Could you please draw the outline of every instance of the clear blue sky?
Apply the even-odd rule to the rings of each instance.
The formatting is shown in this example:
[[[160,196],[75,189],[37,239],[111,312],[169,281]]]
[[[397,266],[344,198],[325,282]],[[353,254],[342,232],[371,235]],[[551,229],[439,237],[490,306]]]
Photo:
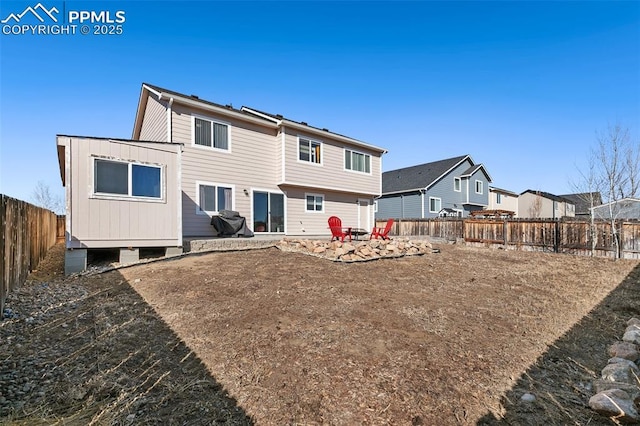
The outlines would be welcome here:
[[[142,81],[219,103],[250,106],[344,134],[389,149],[383,160],[384,171],[465,154],[485,164],[496,186],[518,192],[531,188],[559,194],[572,191],[569,182],[595,140],[595,132],[616,121],[629,128],[637,143],[640,133],[640,2],[265,2],[68,2],[42,0],[47,9],[125,12],[122,35],[0,35],[0,193],[27,200],[40,179],[62,194],[55,145],[55,134],[130,138]],[[1,2],[0,20],[39,2]],[[37,23],[32,16],[24,16],[23,22]]]

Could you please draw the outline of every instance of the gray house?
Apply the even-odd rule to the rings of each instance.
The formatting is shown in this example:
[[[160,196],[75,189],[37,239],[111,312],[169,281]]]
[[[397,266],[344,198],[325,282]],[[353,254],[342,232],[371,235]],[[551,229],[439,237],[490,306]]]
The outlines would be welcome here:
[[[467,217],[470,212],[486,208],[489,204],[489,184],[492,180],[483,164],[476,164],[468,154],[456,157],[410,167],[390,171],[382,173],[382,194],[376,201],[376,219],[385,219],[390,218],[407,219],[445,217]]]
[[[620,200],[598,206],[593,208],[594,217],[600,219],[610,219],[612,216],[617,219],[640,219],[640,199],[634,198],[625,198]]]
[[[591,200],[593,200],[593,205],[598,206],[602,204],[602,200],[600,192],[590,192],[585,193],[580,193],[564,194],[559,196],[570,201],[575,205],[575,217],[587,218],[590,216]]]

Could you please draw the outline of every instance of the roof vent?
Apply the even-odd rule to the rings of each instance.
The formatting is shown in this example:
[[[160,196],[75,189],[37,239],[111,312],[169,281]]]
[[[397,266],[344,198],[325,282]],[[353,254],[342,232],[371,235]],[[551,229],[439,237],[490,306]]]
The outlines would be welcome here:
[[[307,126],[309,125],[305,122],[300,122],[300,124]]]
[[[193,94],[191,95],[190,96],[195,99],[199,99],[200,98],[196,95]]]
[[[226,108],[233,109],[233,108],[232,104],[228,104],[224,106],[226,106]]]
[[[321,130],[328,132],[330,131],[328,130],[330,129],[324,128]]]
[[[281,119],[284,117],[280,114],[276,114],[276,117],[280,119]]]

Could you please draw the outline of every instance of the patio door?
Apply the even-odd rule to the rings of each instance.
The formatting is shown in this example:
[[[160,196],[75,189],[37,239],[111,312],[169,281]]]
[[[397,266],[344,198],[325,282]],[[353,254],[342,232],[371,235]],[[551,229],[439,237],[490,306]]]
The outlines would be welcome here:
[[[370,232],[372,228],[370,221],[370,207],[369,200],[365,199],[358,199],[358,228],[362,228]]]
[[[284,195],[280,193],[276,193],[259,191],[253,191],[253,231],[257,233],[264,232],[270,232],[280,233],[284,232]]]

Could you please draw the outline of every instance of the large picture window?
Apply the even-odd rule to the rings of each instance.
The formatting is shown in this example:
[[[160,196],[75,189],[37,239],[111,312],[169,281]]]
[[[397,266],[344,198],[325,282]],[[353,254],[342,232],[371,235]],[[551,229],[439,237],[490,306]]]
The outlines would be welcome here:
[[[313,163],[317,164],[321,164],[321,156],[322,146],[321,142],[315,141],[301,137],[299,137],[299,160],[301,161]]]
[[[101,159],[96,158],[94,161],[94,193],[98,194],[148,198],[162,198],[162,166],[146,165],[132,162]]]
[[[228,124],[214,121],[201,117],[194,116],[193,121],[193,142],[195,145],[224,150],[229,150],[229,128]]]
[[[345,169],[355,171],[366,173],[371,173],[371,156],[366,154],[361,153],[345,149]]]
[[[223,210],[233,210],[233,187],[226,185],[221,185],[198,182],[197,185],[197,201],[198,207],[197,214],[217,213]]]

